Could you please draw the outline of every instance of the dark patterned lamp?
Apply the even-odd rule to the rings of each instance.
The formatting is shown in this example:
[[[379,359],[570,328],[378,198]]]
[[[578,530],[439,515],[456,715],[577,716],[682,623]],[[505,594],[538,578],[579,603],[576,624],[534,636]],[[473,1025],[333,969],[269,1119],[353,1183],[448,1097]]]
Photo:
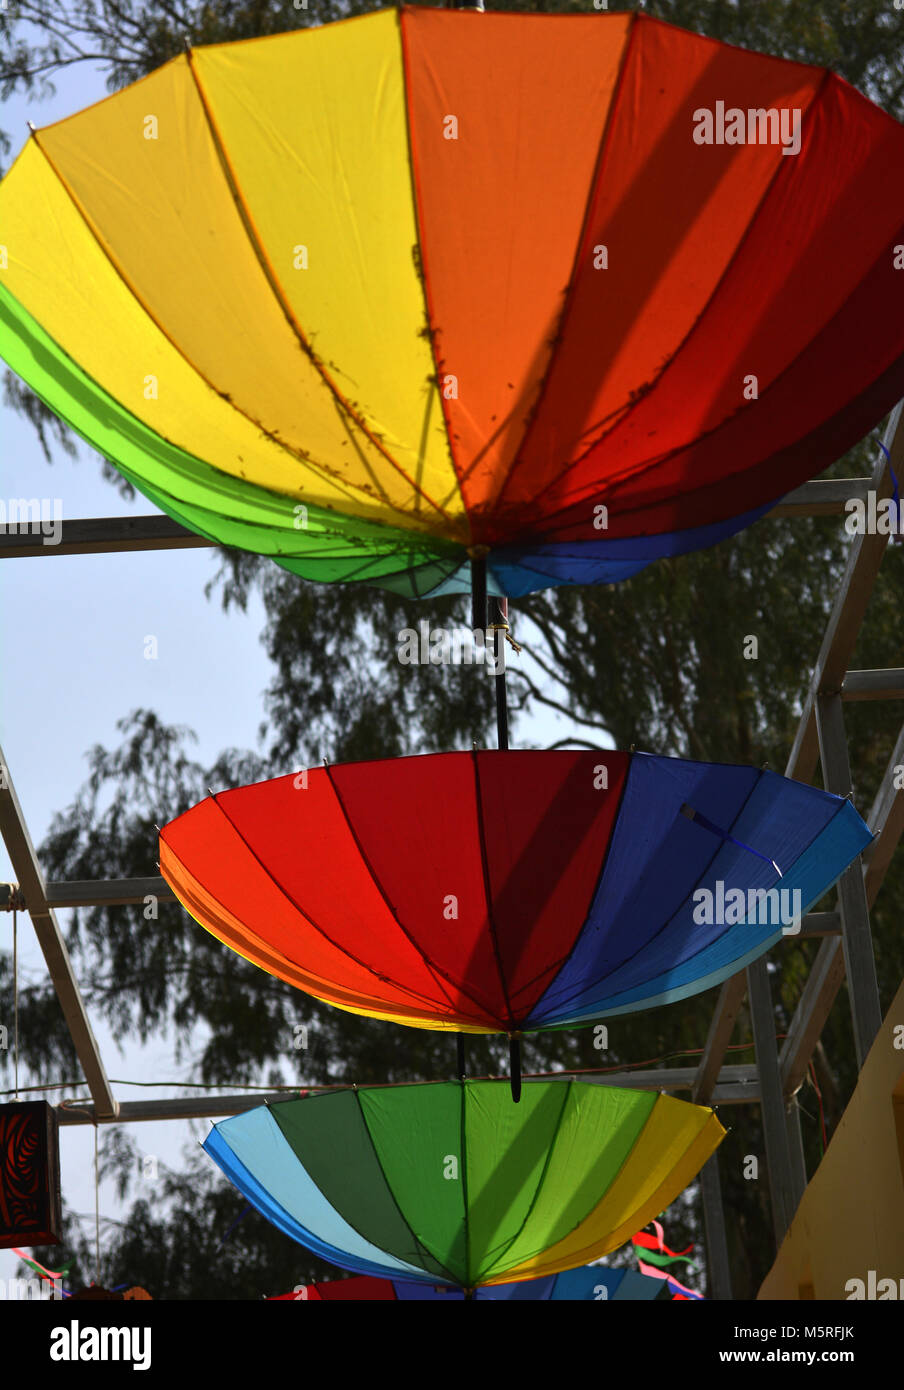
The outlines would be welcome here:
[[[58,1123],[54,1109],[44,1101],[0,1105],[0,1248],[59,1244],[61,1237],[61,1210]]]

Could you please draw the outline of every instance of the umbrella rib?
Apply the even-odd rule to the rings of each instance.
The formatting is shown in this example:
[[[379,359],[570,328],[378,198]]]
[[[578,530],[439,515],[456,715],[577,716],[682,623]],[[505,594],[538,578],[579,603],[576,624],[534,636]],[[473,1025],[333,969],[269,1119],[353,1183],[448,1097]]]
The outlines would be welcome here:
[[[460,567],[461,561],[456,554],[442,555],[436,549],[436,539],[427,532],[411,531],[411,544],[403,543],[398,524],[375,519],[366,521],[368,530],[384,529],[395,533],[395,540],[388,545],[377,536],[369,535],[365,538],[349,529],[349,515],[322,501],[318,509],[335,515],[338,520],[334,530],[326,520],[320,520],[323,530],[317,535],[342,542],[338,552],[325,551],[312,554],[307,550],[293,550],[260,552],[277,562],[287,559],[331,560],[343,556],[342,546],[355,552],[366,552],[374,541],[383,548],[369,554],[356,571],[342,582],[355,582],[355,577],[383,559],[406,555],[423,550],[428,557],[413,568],[438,563],[443,559]],[[192,512],[203,511],[216,518],[222,515],[201,503],[186,503],[161,484],[153,483],[154,492],[167,499],[174,510],[184,511],[190,505]],[[277,535],[285,534],[286,526],[257,519],[253,524],[256,530],[272,532]],[[116,464],[117,468],[141,491],[143,482],[132,469]],[[214,466],[186,450],[180,451],[209,470]],[[194,523],[188,527],[218,544],[222,544],[212,532],[201,532]],[[270,489],[257,485],[261,492],[270,493]],[[161,439],[166,438],[155,430],[154,434]],[[412,566],[403,566],[399,573]],[[173,443],[172,448],[182,449]],[[274,492],[273,496],[285,496]]]
[[[417,255],[415,259],[415,271],[420,282],[423,297],[424,317],[434,369],[434,381],[436,385],[456,491],[464,507],[465,501],[462,490],[462,479],[455,456],[454,435],[443,392],[439,390],[439,361],[437,357],[436,329],[432,299],[428,286],[427,262],[428,256],[421,223],[421,199],[411,126],[410,98],[411,94],[409,54],[401,8],[396,14],[401,61],[404,98],[404,114],[410,186],[417,239]],[[466,506],[465,513],[470,534],[472,529]]]
[[[104,242],[78,198],[42,144],[38,131],[33,131],[31,137],[88,230],[95,243],[131,296],[160,334],[190,369],[221,400],[224,395],[173,338],[151,309]],[[236,414],[246,420],[265,437],[297,462],[302,462],[317,471],[341,492],[345,492],[351,501],[357,493],[371,501],[371,494],[359,485],[350,482],[321,462],[296,449],[267,428],[230,398],[229,404]],[[404,517],[407,513],[384,496],[385,503]],[[175,448],[182,448],[173,440],[168,440]]]
[[[354,1096],[362,1126],[372,1150],[375,1161],[383,1179],[387,1191],[402,1221],[409,1231],[422,1259],[425,1255],[439,1266],[452,1285],[459,1283],[454,1274],[418,1237],[401,1208],[382,1164],[377,1147],[372,1135],[362,1105],[359,1087],[354,1087]],[[374,1240],[357,1227],[352,1226],[358,1233],[371,1244],[376,1245]],[[423,1273],[436,1277],[431,1270]],[[393,1255],[392,1251],[386,1250],[386,1255]],[[353,1224],[343,1216],[350,1226]]]
[[[314,352],[283,291],[257,229],[221,136],[195,64],[193,52],[189,50],[187,56],[189,68],[211,137],[251,248],[290,328],[334,399],[337,409],[355,423],[367,439],[416,494],[420,497],[446,521],[450,520],[449,514],[421,487],[393,457],[386,446],[347,400],[330,374]],[[406,510],[391,503],[384,489],[380,488],[385,502],[404,515]],[[380,481],[370,472],[377,486]]]
[[[699,884],[701,877],[709,871],[724,846],[724,841],[715,848],[711,857],[691,888],[678,905],[652,934],[632,952],[622,958],[613,969],[609,969],[586,985],[574,989],[561,999],[560,1007],[579,998],[588,990],[594,988],[618,970],[623,968],[648,948],[651,942],[657,939],[668,927]],[[763,775],[761,770],[731,823],[732,829],[748,804]],[[732,930],[730,926],[715,940],[719,940]]]
[[[388,909],[399,930],[421,958],[433,975],[451,1007],[455,1010],[456,1004],[446,988],[445,981],[455,990],[467,997],[477,1010],[486,1015],[492,1011],[471,993],[462,982],[457,981],[437,964],[431,958],[405,927],[378,877],[353,825],[332,774],[332,769],[327,765],[324,770],[341,811],[347,827],[367,871],[374,885]]]
[[[612,423],[576,457],[561,467],[556,479],[557,486],[564,476],[575,469],[607,439],[636,407],[640,401],[651,395],[668,369],[683,351],[703,321],[751,235],[757,220],[784,166],[779,156],[772,174],[731,255],[697,315],[678,344],[655,371],[652,378],[640,395],[613,409],[606,418]],[[802,116],[800,129],[823,97],[832,72],[824,68],[820,84]],[[632,481],[641,474],[659,465],[679,450],[671,450],[627,475],[622,481]],[[555,516],[576,502],[571,501],[544,515],[544,519]],[[600,480],[587,486],[599,487],[612,483],[611,479]],[[685,444],[678,449],[689,447]]]
[[[562,1104],[547,1151],[542,1170],[529,1206],[519,1227],[484,1271],[485,1275],[489,1275],[505,1256],[523,1232],[537,1203],[542,1187],[548,1175],[555,1148],[575,1082],[574,1079],[570,1079],[564,1089],[565,1093]]]
[[[492,903],[492,894],[490,881],[478,759],[477,750],[471,749],[471,755],[474,772],[474,783],[478,836],[480,846],[481,866],[488,922],[493,950],[508,1019],[509,1030],[514,1027],[515,1022],[500,953],[496,926]]]
[[[588,915],[600,892],[603,880],[610,858],[620,816],[634,764],[635,753],[629,754],[630,762],[623,779],[618,802],[609,838],[594,889],[590,897]],[[545,988],[543,994],[553,988],[561,971],[571,959],[582,938],[588,920],[586,916],[583,923],[577,933],[570,949],[560,963],[556,974]],[[541,1002],[543,995],[535,1002],[533,1009]],[[529,1025],[530,1015],[529,1012],[525,1023]]]
[[[586,1223],[612,1190],[624,1171],[628,1166],[635,1151],[643,1136],[656,1108],[661,1102],[664,1097],[662,1092],[660,1093],[651,1107],[630,1148],[619,1167],[617,1171],[613,1176],[607,1187],[605,1192],[601,1194],[594,1206],[579,1219],[575,1221],[574,1225],[553,1244],[558,1246],[562,1241],[566,1239]],[[580,1259],[588,1253],[592,1252],[597,1256],[611,1252],[611,1249],[617,1249],[623,1242],[619,1241],[617,1245],[609,1247],[608,1249],[600,1251],[595,1248],[595,1244],[584,1248],[579,1254]],[[538,1249],[532,1251],[530,1255],[525,1256],[524,1260],[520,1261],[521,1264],[542,1254],[551,1247],[547,1246],[543,1246]],[[693,1143],[705,1127],[705,1124],[698,1133],[690,1142],[687,1147]],[[689,1102],[677,1102],[683,1105],[689,1105]],[[645,1224],[644,1222],[638,1222],[638,1228]],[[706,1107],[690,1107],[688,1108],[701,1109]],[[682,1158],[686,1150],[686,1149],[682,1151]],[[569,1265],[570,1269],[577,1266]],[[659,1211],[653,1214],[658,1215]],[[640,1210],[644,1210],[641,1206]]]
[[[647,462],[644,466],[622,480],[626,483],[633,483],[636,478],[703,441],[713,437],[733,423],[753,401],[747,405],[695,437],[692,441],[677,445]],[[758,396],[760,403],[784,379],[812,346],[815,340],[811,339],[804,345]],[[817,336],[821,336],[846,308],[862,285],[873,272],[874,267],[870,266],[851,289],[829,320],[823,325]],[[699,496],[725,483],[723,475],[700,487],[693,490],[695,496]],[[553,517],[577,505],[582,499],[577,497],[569,503],[550,511],[547,515]],[[619,511],[620,516],[643,510],[643,505]],[[813,432],[812,428],[785,448],[792,447]],[[784,496],[787,489],[787,484],[778,492],[779,497]],[[751,469],[741,470],[749,475]]]
[[[715,849],[711,858],[698,876],[693,886],[657,930],[632,952],[620,960],[614,968],[595,978],[588,984],[570,991],[560,1002],[560,1007],[578,998],[588,990],[602,983],[607,977],[622,969],[648,948],[650,943],[662,935],[676,918],[678,913],[699,885],[701,879],[709,870],[724,847],[723,841]],[[734,828],[764,776],[762,768],[737,812],[731,822],[731,828]],[[732,931],[734,924],[730,924],[713,942],[707,943],[706,949],[716,941],[721,940]],[[687,960],[692,960],[700,952],[696,952]],[[813,841],[818,837],[814,834]]]
[[[513,476],[546,394],[575,293],[579,259],[590,219],[594,195],[609,149],[610,141],[614,128],[617,109],[621,101],[627,64],[633,48],[641,14],[636,10],[631,13],[629,33],[626,37],[604,129],[601,136],[593,173],[589,186],[581,226],[579,230],[566,292],[558,322],[553,346],[541,386],[530,412],[518,449],[494,501],[493,510],[497,510]],[[643,16],[644,22],[649,22],[647,16]]]
[[[794,862],[796,864],[799,860],[823,834],[825,834],[829,827],[842,812],[846,803],[847,805],[847,798],[843,799],[843,805],[836,808],[830,820],[826,822],[825,826],[820,830],[814,834],[812,838],[797,857]],[[734,926],[742,924],[736,923],[727,926],[725,931],[704,946],[702,946],[690,956],[685,958],[685,961],[681,964],[687,964],[693,961],[711,947],[721,941],[732,931]],[[667,928],[679,909],[676,909],[676,913],[668,920],[656,935],[658,935]],[[818,896],[821,897],[828,889],[832,885],[828,885],[823,889],[821,890]],[[628,957],[625,961],[621,962],[618,968],[627,963],[627,962],[634,957]],[[720,967],[720,969],[730,973],[730,966]],[[718,856],[720,851],[718,848],[714,854],[713,859]],[[636,1012],[642,1006],[643,1000],[636,1007]],[[720,978],[725,978],[724,973]],[[654,937],[649,939],[652,940],[656,938]],[[819,899],[813,899],[814,902]],[[713,863],[712,859],[709,863]],[[738,815],[742,814],[739,811]],[[748,925],[750,924],[746,923],[744,924]],[[573,996],[569,996],[570,999]],[[722,847],[724,848],[724,843]],[[691,890],[692,892],[696,890]],[[716,983],[718,983],[717,979]]]
[[[460,1077],[457,1083],[460,1089],[459,1121],[460,1141],[459,1145],[461,1162],[463,1209],[463,1218],[465,1242],[465,1271],[468,1282],[468,1288],[472,1287],[470,1223],[470,1215],[468,1197],[467,1164],[466,1098],[467,1094],[465,1077]]]
[[[337,941],[306,912],[291,894],[276,878],[235,824],[232,819],[220,804],[215,793],[211,793],[211,798],[237,837],[255,860],[268,878],[305,921],[309,924],[335,948],[366,970],[377,979],[391,984],[422,1003],[435,1008],[435,1000],[378,972],[373,966],[349,950],[345,945]],[[388,1002],[375,997],[374,1001],[383,1004]]]

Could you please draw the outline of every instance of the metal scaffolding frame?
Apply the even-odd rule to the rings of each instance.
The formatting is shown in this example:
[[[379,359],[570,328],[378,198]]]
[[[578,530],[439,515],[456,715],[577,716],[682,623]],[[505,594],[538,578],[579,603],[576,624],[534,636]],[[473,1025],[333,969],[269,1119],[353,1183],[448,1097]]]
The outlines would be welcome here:
[[[904,764],[904,724],[867,820],[875,839],[839,880],[837,907],[805,917],[800,935],[822,940],[780,1052],[775,1037],[775,1016],[765,956],[721,985],[700,1062],[694,1067],[580,1075],[585,1079],[643,1089],[689,1092],[693,1102],[715,1105],[761,1104],[768,1180],[777,1247],[792,1220],[807,1182],[796,1097],[843,980],[847,977],[859,1070],[881,1023],[869,914],[904,829],[904,794],[895,784],[895,767]],[[0,885],[0,910],[25,909],[31,918],[91,1094],[91,1102],[61,1103],[56,1109],[62,1125],[118,1123],[224,1116],[285,1096],[285,1091],[119,1102],[113,1094],[56,916],[57,908],[142,904],[148,897],[176,901],[162,877],[96,882],[47,882],[43,877],[6,761],[0,749],[0,831],[18,882]],[[889,536],[858,534],[853,543],[803,705],[785,775],[808,783],[821,762],[825,787],[844,797],[851,793],[851,777],[843,716],[844,702],[904,699],[904,668],[859,672],[848,668]],[[164,515],[64,520],[58,544],[10,530],[0,535],[0,558],[214,547],[214,543],[189,531]],[[849,500],[893,496],[892,469],[904,473],[904,401],[890,416],[881,453],[870,478],[814,481],[790,493],[768,515],[774,517],[842,515]],[[718,1158],[714,1153],[700,1173],[711,1298],[732,1298]],[[756,1060],[754,1065],[728,1066],[724,1060],[744,999],[748,998]],[[551,1079],[571,1079],[571,1073],[556,1073]]]

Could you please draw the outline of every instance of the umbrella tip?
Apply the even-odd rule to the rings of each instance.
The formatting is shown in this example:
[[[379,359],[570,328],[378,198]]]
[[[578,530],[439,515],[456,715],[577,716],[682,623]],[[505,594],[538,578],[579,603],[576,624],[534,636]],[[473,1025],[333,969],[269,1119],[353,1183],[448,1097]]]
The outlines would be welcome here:
[[[192,53],[192,46],[190,37],[186,34],[183,37],[183,44],[185,53],[190,56]]]
[[[28,129],[31,134],[36,134],[36,128],[34,122],[30,120],[27,120],[26,123]]]

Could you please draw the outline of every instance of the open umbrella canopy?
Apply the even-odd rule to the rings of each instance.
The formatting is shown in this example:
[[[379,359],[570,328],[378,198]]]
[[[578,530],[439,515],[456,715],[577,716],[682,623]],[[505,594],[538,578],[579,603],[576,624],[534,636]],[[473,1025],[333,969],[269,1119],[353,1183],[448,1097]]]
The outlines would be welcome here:
[[[526,1082],[520,1106],[511,1105],[507,1082],[467,1080],[383,1087],[357,1087],[259,1107],[216,1124],[203,1145],[241,1193],[282,1231],[332,1263],[360,1274],[468,1289],[545,1277],[589,1262],[620,1246],[679,1195],[714,1151],[726,1133],[711,1110],[659,1094],[571,1081]]]
[[[485,1033],[533,1031],[574,1025],[683,998],[723,981],[800,926],[800,919],[871,839],[871,834],[849,801],[763,770],[620,752],[558,750],[450,753],[324,767],[209,796],[161,829],[160,870],[194,919],[243,956],[308,993],[348,1010],[421,1027]]]
[[[478,1288],[473,1296],[479,1300],[502,1301],[664,1301],[672,1297],[667,1280],[659,1281],[629,1269],[614,1269],[601,1266],[584,1266],[540,1279]],[[398,1279],[392,1280],[363,1275],[309,1284],[286,1294],[272,1297],[266,1301],[463,1301],[465,1296],[462,1290],[443,1285],[430,1285]]]
[[[904,280],[894,250],[904,239],[904,128],[846,83],[822,69],[744,51],[637,14],[527,15],[403,7],[284,35],[200,48],[79,114],[35,133],[0,187],[0,354],[39,396],[164,511],[215,541],[271,555],[304,578],[374,583],[411,595],[466,589],[468,554],[488,554],[490,592],[519,595],[551,585],[619,580],[659,556],[699,549],[740,528],[863,436],[904,392]]]

